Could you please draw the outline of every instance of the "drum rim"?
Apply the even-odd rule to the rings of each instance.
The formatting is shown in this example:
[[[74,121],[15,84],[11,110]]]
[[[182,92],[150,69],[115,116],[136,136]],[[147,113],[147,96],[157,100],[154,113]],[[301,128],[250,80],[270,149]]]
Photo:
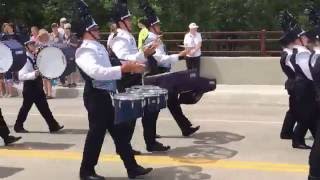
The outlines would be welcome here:
[[[40,72],[42,76],[48,79],[55,79],[61,77],[61,76],[64,72],[67,67],[67,63],[66,58],[62,50],[56,47],[52,46],[50,46],[43,48],[39,53],[37,58],[36,61],[37,67],[38,67]],[[53,77],[54,76],[49,77],[46,73],[43,73],[43,69],[41,72],[41,66],[39,66],[39,64],[41,61],[39,57],[42,57],[40,56],[39,56],[43,50],[47,50],[45,49],[54,49],[60,51],[60,56],[61,54],[65,63],[64,64],[64,69],[61,74]]]
[[[115,94],[113,97],[114,100],[138,100],[136,101],[140,100],[144,100],[144,96],[138,94],[124,93],[117,93],[119,94]]]

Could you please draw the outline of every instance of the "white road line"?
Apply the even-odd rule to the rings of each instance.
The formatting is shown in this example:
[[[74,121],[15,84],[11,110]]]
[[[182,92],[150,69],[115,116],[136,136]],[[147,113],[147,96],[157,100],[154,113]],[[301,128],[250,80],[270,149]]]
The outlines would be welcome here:
[[[228,123],[247,124],[252,124],[269,125],[282,125],[283,122],[277,121],[262,121],[238,120],[234,120],[218,119],[214,119],[203,118],[199,119],[192,119],[192,121],[199,122],[207,122],[224,123]],[[87,115],[83,114],[54,114],[55,117],[67,117],[83,118],[87,118]],[[160,117],[161,119],[161,121],[173,121],[173,119],[171,118],[164,117]],[[15,113],[4,113],[4,116],[8,115],[11,116],[17,116],[17,114]],[[41,114],[35,113],[29,113],[29,116],[41,116]]]

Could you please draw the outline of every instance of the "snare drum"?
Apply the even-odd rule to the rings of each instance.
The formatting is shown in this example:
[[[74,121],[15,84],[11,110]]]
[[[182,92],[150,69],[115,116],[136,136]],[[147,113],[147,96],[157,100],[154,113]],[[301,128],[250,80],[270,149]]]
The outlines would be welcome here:
[[[160,109],[160,98],[159,94],[155,91],[151,90],[135,89],[127,89],[127,93],[131,94],[135,94],[143,96],[145,101],[145,110],[149,112],[158,112]]]
[[[1,41],[0,44],[0,73],[4,73],[8,71],[12,72],[16,72],[20,70],[25,64],[27,60],[26,52],[24,48],[18,41],[14,40],[9,40],[7,41]]]
[[[40,51],[37,57],[37,68],[38,66],[40,72],[45,78],[52,79],[59,78],[64,72],[67,66],[66,58],[62,51],[58,48],[54,47],[46,47]]]
[[[115,111],[115,124],[119,124],[127,122],[134,120],[143,116],[145,102],[144,104],[144,97],[140,95],[136,94],[123,93],[119,93],[114,95],[113,100]]]
[[[167,106],[168,94],[168,90],[161,88],[157,86],[149,85],[146,85],[142,86],[134,86],[126,90],[133,93],[141,91],[144,92],[148,93],[147,92],[151,93],[158,94],[159,98],[159,106],[158,110],[165,109]]]

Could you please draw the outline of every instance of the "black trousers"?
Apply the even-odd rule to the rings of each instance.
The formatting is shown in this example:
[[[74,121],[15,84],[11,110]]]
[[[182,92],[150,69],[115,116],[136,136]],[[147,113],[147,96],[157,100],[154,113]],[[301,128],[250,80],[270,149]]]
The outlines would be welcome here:
[[[197,56],[199,57],[186,57],[186,61],[187,69],[197,69],[199,73],[200,71],[200,66],[201,56]]]
[[[145,111],[144,113],[144,117],[142,118],[143,132],[145,143],[147,147],[151,147],[156,141],[155,134],[156,136],[156,126],[159,113],[160,112],[151,112]],[[119,93],[120,92],[125,92],[125,89],[131,87],[135,85],[141,85],[141,78],[142,78],[140,74],[126,74],[120,81],[119,80],[117,85]],[[127,137],[126,140],[129,145],[131,141],[133,136],[136,125],[136,123],[137,119],[133,119],[128,123],[120,125],[116,125],[121,129],[121,132]]]
[[[314,143],[309,157],[309,162],[310,166],[309,175],[315,177],[319,178],[319,180],[320,180],[320,170],[319,172],[320,166],[320,124],[318,121],[317,126],[317,131],[315,137]],[[320,105],[320,102],[319,103]]]
[[[167,102],[168,108],[173,117],[178,125],[182,132],[184,132],[189,129],[192,125],[192,124],[184,114],[182,110],[181,105],[179,102],[179,98],[178,100],[179,94],[176,92],[169,92],[168,95],[168,100]]]
[[[9,129],[5,121],[4,120],[1,109],[0,110],[0,137],[4,139],[8,137],[10,133]]]
[[[293,89],[287,89],[287,90],[289,97],[289,108],[287,112],[286,113],[283,124],[281,132],[281,135],[287,135],[292,136],[293,134],[294,127],[297,121],[295,116],[296,106],[296,99],[295,94]]]
[[[83,176],[87,173],[92,174],[94,171],[94,167],[97,165],[101,150],[104,140],[107,129],[109,131],[118,152],[127,170],[133,169],[137,167],[137,163],[135,160],[130,143],[127,142],[127,135],[122,131],[122,127],[118,126],[114,126],[114,109],[110,95],[107,92],[95,89],[86,84],[84,92],[84,104],[88,112],[89,128],[85,143],[82,162],[81,165],[80,172]]]
[[[293,141],[294,142],[299,143],[303,143],[305,142],[304,138],[306,133],[309,129],[314,138],[316,133],[317,111],[317,104],[315,100],[315,92],[312,81],[301,79],[297,79],[295,82],[295,97],[296,107],[295,116],[297,121],[297,125],[294,130]]]
[[[152,147],[156,141],[156,129],[158,116],[160,112],[161,111],[155,112],[150,112],[146,110],[144,111],[144,115],[142,118],[143,134],[145,142],[147,148],[150,147]],[[127,130],[128,134],[127,139],[128,142],[131,142],[134,132],[137,120],[135,119],[136,120],[132,120],[131,123],[124,125]]]
[[[23,125],[27,118],[27,116],[33,104],[35,104],[42,116],[45,120],[49,127],[49,129],[56,127],[58,123],[54,118],[50,109],[47,101],[46,96],[43,90],[42,81],[38,79],[39,80],[31,81],[26,81],[24,82],[23,95],[23,103],[20,109],[16,122],[15,126],[19,127],[23,127]]]

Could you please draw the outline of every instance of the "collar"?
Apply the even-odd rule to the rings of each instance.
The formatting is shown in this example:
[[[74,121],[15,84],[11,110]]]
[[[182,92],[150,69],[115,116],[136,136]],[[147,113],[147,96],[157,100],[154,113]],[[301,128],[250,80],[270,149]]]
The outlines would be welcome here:
[[[35,56],[31,53],[28,51],[27,50],[26,55],[34,60],[35,58]]]

